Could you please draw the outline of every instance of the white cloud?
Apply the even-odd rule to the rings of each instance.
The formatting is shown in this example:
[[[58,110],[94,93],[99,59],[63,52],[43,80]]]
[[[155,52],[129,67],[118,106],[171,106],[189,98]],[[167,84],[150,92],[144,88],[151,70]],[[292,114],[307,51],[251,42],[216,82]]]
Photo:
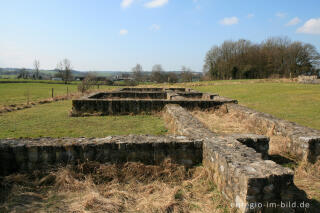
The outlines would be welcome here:
[[[255,15],[251,13],[252,14],[248,14],[247,17],[248,18],[253,18]]]
[[[298,24],[302,21],[297,17],[296,17],[292,19],[285,25],[288,26],[293,26]]]
[[[121,35],[127,35],[128,34],[128,30],[124,29],[121,29],[119,33]]]
[[[320,18],[314,18],[310,19],[306,22],[305,22],[303,26],[297,29],[298,34],[299,33],[312,34],[316,34],[320,35]]]
[[[121,5],[122,8],[126,8],[130,6],[133,2],[135,0],[122,0]]]
[[[160,26],[156,24],[152,24],[154,25],[151,25],[150,30],[154,32],[155,32],[160,30]]]
[[[169,0],[154,0],[147,2],[144,6],[148,8],[153,8],[160,7],[168,3]]]
[[[239,19],[238,18],[234,16],[235,17],[227,17],[221,20],[220,23],[222,25],[233,25],[238,23],[239,21]]]
[[[285,13],[280,12],[276,13],[276,16],[280,18],[283,18],[287,16],[287,14]]]
[[[199,2],[199,0],[193,0],[193,2],[195,5],[195,9],[200,10],[201,8]]]

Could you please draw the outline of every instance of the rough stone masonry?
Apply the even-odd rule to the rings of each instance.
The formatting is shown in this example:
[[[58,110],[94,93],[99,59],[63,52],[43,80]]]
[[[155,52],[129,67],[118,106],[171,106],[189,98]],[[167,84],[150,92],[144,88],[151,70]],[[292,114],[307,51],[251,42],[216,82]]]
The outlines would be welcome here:
[[[293,153],[300,154],[302,159],[312,162],[319,158],[319,135],[317,131],[278,119],[263,113],[259,113],[245,107],[237,105],[237,101],[221,97],[216,94],[201,93],[191,89],[179,88],[125,88],[117,91],[104,93],[95,93],[77,100],[73,100],[72,116],[99,115],[113,115],[147,113],[162,111],[169,128],[175,136],[158,137],[154,136],[111,136],[104,138],[68,138],[54,139],[50,138],[32,139],[6,139],[0,140],[0,175],[5,175],[15,172],[27,172],[37,169],[47,169],[58,165],[73,164],[86,161],[96,161],[102,163],[122,163],[130,161],[138,161],[147,164],[158,164],[166,158],[170,158],[176,163],[191,167],[201,163],[210,169],[212,179],[225,197],[241,212],[293,212],[305,211],[304,209],[278,208],[279,202],[303,201],[306,196],[293,185],[293,171],[268,160],[269,137],[251,134],[237,134],[222,136],[212,132],[188,112],[186,109],[215,109],[228,106],[226,113],[234,112],[236,118],[251,123],[253,127],[269,129],[292,138],[288,145]],[[271,206],[267,204],[277,204]]]
[[[235,137],[235,135],[222,137],[211,132],[206,128],[195,118],[188,112],[180,106],[176,105],[167,105],[164,110],[164,117],[173,133],[185,135],[191,138],[203,138],[203,164],[212,171],[212,178],[217,185],[218,189],[232,202],[233,206],[239,208],[241,212],[248,212],[260,210],[265,211],[280,211],[276,208],[267,208],[265,205],[272,203],[280,204],[282,202],[288,203],[293,201],[289,195],[291,190],[296,188],[293,182],[293,170],[283,167],[270,160],[263,160],[264,156],[244,144],[247,143],[240,143],[247,137],[240,137],[239,141]],[[264,143],[255,146],[257,151],[262,150],[264,154],[266,148]],[[250,209],[250,206],[261,205],[261,208]],[[292,211],[289,209],[281,209],[281,211]]]

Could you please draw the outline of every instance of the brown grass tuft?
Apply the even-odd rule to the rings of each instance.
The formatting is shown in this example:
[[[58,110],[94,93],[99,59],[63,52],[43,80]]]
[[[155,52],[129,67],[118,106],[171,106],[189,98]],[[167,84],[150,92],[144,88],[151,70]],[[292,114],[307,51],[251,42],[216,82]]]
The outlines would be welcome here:
[[[209,170],[201,166],[193,168],[188,170],[182,166],[174,164],[169,160],[165,160],[162,164],[157,166],[131,162],[121,165],[109,164],[87,163],[77,166],[70,166],[66,168],[61,168],[46,174],[28,175],[24,176],[19,174],[13,178],[6,178],[1,182],[2,186],[6,184],[11,186],[8,194],[0,205],[0,212],[4,209],[7,211],[20,211],[24,208],[32,209],[36,212],[46,211],[75,212],[229,212],[233,210],[228,207],[228,202],[222,198],[220,194],[210,180]],[[25,198],[31,191],[34,198],[41,197],[35,201],[25,202],[26,199],[11,199],[23,193]],[[27,180],[25,182],[20,179]]]

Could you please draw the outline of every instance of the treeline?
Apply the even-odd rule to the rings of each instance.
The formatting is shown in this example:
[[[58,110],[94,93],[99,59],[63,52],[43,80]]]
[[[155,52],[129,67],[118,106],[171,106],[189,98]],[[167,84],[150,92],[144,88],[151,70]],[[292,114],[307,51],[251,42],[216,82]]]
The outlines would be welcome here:
[[[164,70],[161,64],[157,64],[152,67],[152,71],[151,74],[144,72],[141,65],[137,64],[136,66],[132,68],[132,76],[135,81],[142,82],[150,82],[163,83],[167,82],[170,83],[185,82],[200,81],[202,76],[201,73],[195,73],[194,71],[187,67],[183,66],[182,67],[180,72],[168,72]]]
[[[205,58],[204,71],[209,78],[214,79],[228,79],[269,78],[296,77],[302,74],[317,74],[318,70],[317,70],[320,60],[320,56],[316,49],[313,45],[297,41],[293,42],[287,38],[273,37],[275,38],[270,38],[258,44],[253,43],[250,41],[241,39],[237,41],[225,41],[221,46],[213,46],[207,53]]]

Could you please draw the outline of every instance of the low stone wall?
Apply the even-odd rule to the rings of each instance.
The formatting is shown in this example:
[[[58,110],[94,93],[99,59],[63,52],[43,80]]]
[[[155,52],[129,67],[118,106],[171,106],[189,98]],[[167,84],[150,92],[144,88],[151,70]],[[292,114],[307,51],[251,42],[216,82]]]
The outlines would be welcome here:
[[[97,115],[120,115],[137,114],[144,113],[148,114],[156,112],[160,112],[167,104],[177,104],[189,110],[194,109],[212,109],[217,107],[225,103],[233,102],[233,100],[226,101],[212,100],[133,100],[135,99],[126,100],[106,99],[108,100],[98,99],[80,99],[76,100],[73,100],[72,103],[73,106],[71,115],[74,116]]]
[[[267,159],[268,157],[269,142],[269,138],[265,136],[261,135],[249,134],[236,134],[224,136],[219,136],[218,134],[214,133],[207,128],[196,118],[180,106],[176,105],[167,105],[164,110],[163,116],[167,124],[168,129],[174,134],[187,136],[191,138],[199,138],[206,139],[216,137],[221,137],[228,138],[231,140],[236,140],[241,143],[248,147],[253,148],[256,152],[261,153],[261,159]]]
[[[262,135],[250,134],[233,134],[228,136],[226,136],[232,138],[247,146],[248,147],[252,148],[257,152],[262,154],[262,159],[268,160],[268,154],[270,138],[266,136]]]
[[[148,88],[142,87],[144,88],[132,87],[130,88],[123,88],[118,91],[141,91],[139,92],[147,91],[165,91],[182,92],[188,92],[192,90],[188,88],[151,88],[153,87]]]
[[[225,103],[236,103],[238,101],[222,97],[218,97],[218,95],[214,94],[201,93],[188,88],[123,88],[117,91],[94,93],[72,101],[73,108],[71,114],[73,116],[103,115],[118,115],[137,114],[144,113],[148,114],[161,111],[166,104],[177,104],[188,109],[200,109],[202,110],[215,108]]]
[[[173,132],[177,134],[182,134],[194,138],[200,138],[204,139],[203,146],[203,164],[212,171],[211,175],[218,188],[226,198],[230,200],[234,206],[238,208],[242,212],[258,212],[258,210],[272,212],[278,211],[277,208],[267,208],[265,203],[273,203],[288,202],[293,200],[297,201],[298,197],[293,198],[289,196],[289,190],[295,188],[293,181],[293,171],[283,167],[270,160],[263,160],[262,155],[254,150],[255,145],[245,142],[246,145],[240,143],[251,135],[241,136],[238,142],[236,135],[221,137],[211,132],[201,123],[183,108],[176,105],[166,105],[164,112],[164,116]],[[257,143],[258,138],[251,143]],[[281,212],[285,212],[285,209],[281,209]],[[265,140],[262,144],[266,144]],[[259,205],[260,207],[254,205]]]
[[[288,154],[295,156],[298,159],[307,161],[313,163],[320,159],[320,131],[299,125],[295,123],[280,119],[277,118],[265,113],[258,112],[249,108],[240,105],[234,104],[228,104],[227,109],[223,110],[225,113],[229,113],[235,120],[235,121],[245,123],[251,131],[261,134],[270,135],[276,135],[288,138],[286,146]]]
[[[320,84],[320,80],[317,75],[309,76],[302,75],[298,76],[298,83],[313,84]]]
[[[112,163],[139,162],[147,164],[159,164],[168,157],[175,163],[181,164],[190,167],[198,164],[202,162],[202,140],[190,140],[183,136],[168,136],[164,137],[148,136],[131,136],[111,136],[104,138],[86,139],[88,138],[72,138],[54,139],[50,138],[32,139],[4,139],[0,140],[0,175],[6,175],[15,172],[22,171],[30,171],[36,169],[45,169],[50,167],[54,167],[60,164],[74,164],[89,161],[97,161],[103,163]]]
[[[118,91],[114,92],[102,92],[92,95],[87,98],[92,99],[167,99],[167,93],[161,91],[151,92],[137,92],[127,91],[125,92]]]

